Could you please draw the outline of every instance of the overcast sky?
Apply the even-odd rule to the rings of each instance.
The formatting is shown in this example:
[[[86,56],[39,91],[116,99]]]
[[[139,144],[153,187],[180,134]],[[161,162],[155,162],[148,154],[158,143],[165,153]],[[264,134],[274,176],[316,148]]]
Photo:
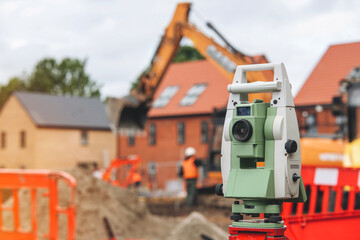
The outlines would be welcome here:
[[[101,95],[119,97],[127,94],[131,83],[148,64],[163,33],[172,16],[178,1],[166,0],[56,0],[6,1],[0,0],[0,83],[6,83],[10,77],[30,73],[37,61],[45,57],[53,57],[59,60],[64,57],[88,58],[87,70],[93,79],[102,84]],[[214,36],[211,32],[205,28],[204,20],[211,21],[224,36],[240,50],[250,55],[265,54],[271,62],[284,62],[295,93],[297,92],[329,45],[355,41],[360,41],[360,0],[269,0],[249,1],[231,0],[200,0],[193,2],[190,20],[207,35]]]

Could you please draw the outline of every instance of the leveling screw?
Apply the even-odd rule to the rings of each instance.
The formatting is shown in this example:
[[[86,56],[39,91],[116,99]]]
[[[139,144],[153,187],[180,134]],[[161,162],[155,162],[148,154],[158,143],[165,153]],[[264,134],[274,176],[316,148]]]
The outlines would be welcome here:
[[[243,216],[239,213],[233,213],[230,217],[230,219],[237,222],[238,221],[243,220]]]

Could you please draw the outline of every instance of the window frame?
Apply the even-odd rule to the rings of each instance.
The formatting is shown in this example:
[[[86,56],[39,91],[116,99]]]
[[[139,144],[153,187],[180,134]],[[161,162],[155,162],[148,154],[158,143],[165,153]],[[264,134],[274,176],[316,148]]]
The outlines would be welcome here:
[[[6,133],[7,132],[3,131],[1,133],[1,149],[5,149],[6,147]]]
[[[158,169],[158,163],[155,161],[150,161],[148,164],[148,172],[150,176],[151,177],[155,177],[157,173]]]
[[[127,143],[128,141],[128,146],[132,147],[135,146],[136,141],[135,136],[135,134],[131,133],[129,133],[128,135],[128,139]]]
[[[185,123],[183,122],[178,122],[177,125],[177,143],[180,144],[185,144]]]
[[[87,146],[89,144],[89,140],[88,131],[86,130],[82,130],[81,133],[81,145],[83,146]]]
[[[208,121],[202,121],[201,124],[201,133],[200,131],[201,137],[200,135],[201,139],[201,143],[208,143],[209,141],[209,125]]]
[[[26,134],[25,130],[21,130],[20,133],[20,148],[26,148]]]
[[[149,145],[153,146],[156,145],[156,137],[157,133],[156,130],[157,132],[156,124],[152,123],[149,126]]]
[[[184,107],[189,106],[193,106],[197,101],[201,95],[206,89],[207,88],[207,84],[205,83],[195,83],[187,92],[185,96],[180,100],[179,105],[179,106]]]
[[[176,94],[179,90],[181,88],[177,85],[171,85],[166,87],[165,87],[159,97],[153,101],[152,106],[154,108],[163,108],[167,106],[167,105]]]

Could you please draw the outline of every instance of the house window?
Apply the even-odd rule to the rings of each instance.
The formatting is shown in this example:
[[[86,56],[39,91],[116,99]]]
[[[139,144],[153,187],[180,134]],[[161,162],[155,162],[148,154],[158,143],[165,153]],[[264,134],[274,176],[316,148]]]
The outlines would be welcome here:
[[[154,124],[150,124],[149,129],[149,145],[155,145],[156,143],[156,125]]]
[[[207,143],[208,141],[208,137],[209,127],[208,122],[204,121],[201,124],[201,142],[203,143]]]
[[[135,138],[134,134],[129,134],[128,137],[128,145],[130,146],[134,146],[135,144]]]
[[[154,108],[158,108],[165,107],[169,102],[172,98],[177,92],[179,90],[179,86],[175,86],[177,85],[173,86],[167,86],[163,91],[159,97],[153,102],[152,107]]]
[[[81,144],[85,146],[86,145],[88,145],[88,132],[86,131],[82,131],[81,134]]]
[[[4,149],[5,149],[6,145],[6,134],[7,133],[3,132],[1,134],[1,148]]]
[[[207,85],[205,84],[195,84],[192,88],[188,90],[186,94],[182,99],[180,102],[180,106],[190,106],[194,104],[197,100],[199,96],[203,93],[206,88]]]
[[[316,134],[317,132],[317,118],[316,113],[312,113],[314,114],[308,114],[308,115],[305,119],[305,123],[306,133],[309,134]]]
[[[153,161],[152,161],[148,163],[148,171],[149,175],[153,177],[154,176],[156,175],[157,169],[157,163]]]
[[[20,146],[21,148],[25,148],[26,146],[26,133],[25,131],[21,131],[20,134]]]
[[[178,137],[177,140],[179,144],[184,144],[185,140],[185,124],[183,122],[179,122],[177,126],[178,133]]]

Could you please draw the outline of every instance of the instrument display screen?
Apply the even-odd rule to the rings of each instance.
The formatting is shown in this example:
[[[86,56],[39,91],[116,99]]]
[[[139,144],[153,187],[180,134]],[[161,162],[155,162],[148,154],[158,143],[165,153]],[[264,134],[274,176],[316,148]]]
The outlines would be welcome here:
[[[247,116],[251,115],[251,110],[250,106],[246,106],[248,107],[237,107],[237,116]]]

